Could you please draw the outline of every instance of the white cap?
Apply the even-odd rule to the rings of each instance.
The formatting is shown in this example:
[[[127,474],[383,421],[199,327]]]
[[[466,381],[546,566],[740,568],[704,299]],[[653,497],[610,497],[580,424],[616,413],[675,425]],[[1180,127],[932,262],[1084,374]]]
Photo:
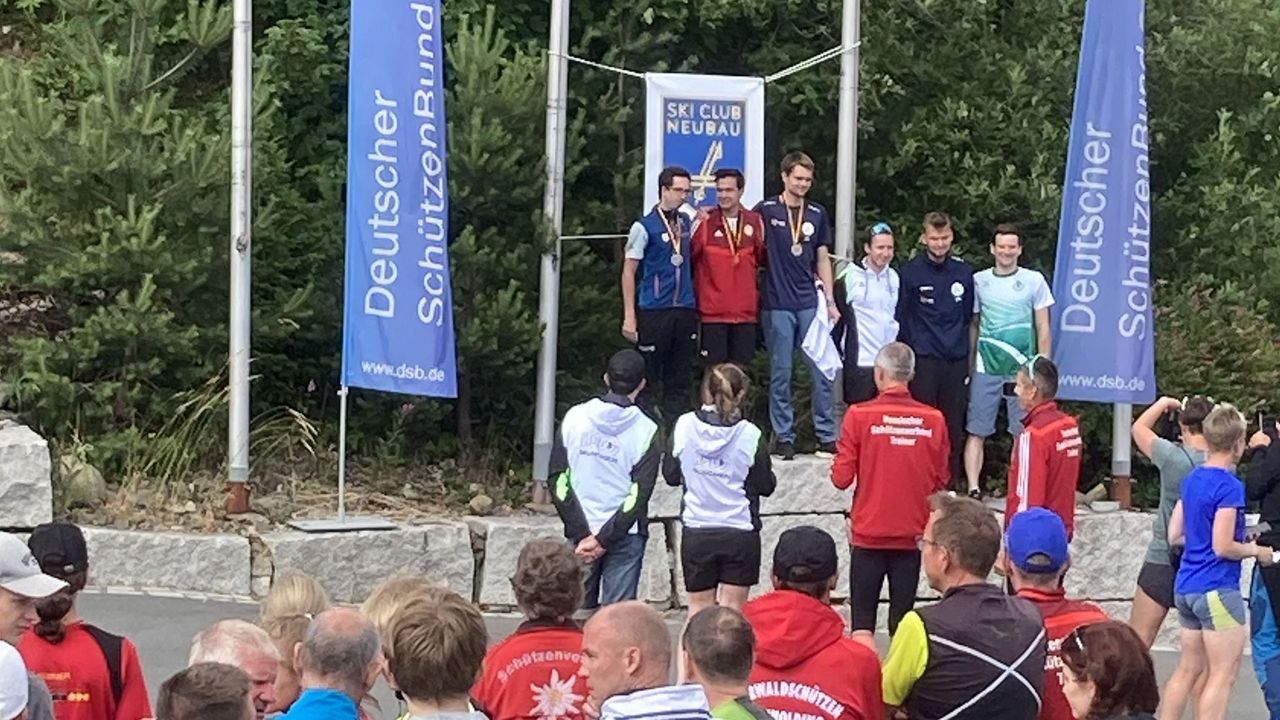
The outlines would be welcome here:
[[[32,598],[42,598],[47,597],[67,587],[67,583],[61,580],[43,573],[37,560],[23,541],[13,534],[0,532],[0,587],[22,596]]]
[[[19,653],[13,646],[5,642],[0,642],[0,720],[12,720],[20,715],[27,707],[29,683],[27,670]]]

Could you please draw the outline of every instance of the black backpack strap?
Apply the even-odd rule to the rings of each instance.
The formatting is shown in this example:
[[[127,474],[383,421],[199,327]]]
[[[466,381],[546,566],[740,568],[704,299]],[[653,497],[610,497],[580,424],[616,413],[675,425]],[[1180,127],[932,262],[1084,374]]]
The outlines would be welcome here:
[[[86,623],[83,626],[99,646],[103,654],[107,665],[113,698],[117,704],[121,701],[123,690],[122,665],[122,651],[123,637],[105,631],[93,625]]]

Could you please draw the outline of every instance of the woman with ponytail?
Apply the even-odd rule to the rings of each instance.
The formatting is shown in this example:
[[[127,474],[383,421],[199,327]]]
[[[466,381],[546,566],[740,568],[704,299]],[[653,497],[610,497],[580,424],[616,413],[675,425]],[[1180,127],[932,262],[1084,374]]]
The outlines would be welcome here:
[[[690,617],[706,606],[718,604],[740,609],[752,585],[758,582],[761,554],[759,497],[771,495],[776,484],[762,430],[742,415],[749,384],[745,372],[737,365],[725,363],[709,368],[702,385],[703,407],[680,417],[675,424],[663,468],[664,477],[670,486],[683,486],[681,559]]]
[[[68,582],[67,588],[37,602],[38,624],[27,631],[17,647],[29,671],[40,676],[48,686],[54,701],[54,714],[57,720],[139,720],[152,716],[136,648],[128,639],[104,631],[83,621],[76,609],[76,596],[86,585],[89,567],[85,537],[76,525],[57,522],[36,526],[29,539],[28,546],[43,572]]]

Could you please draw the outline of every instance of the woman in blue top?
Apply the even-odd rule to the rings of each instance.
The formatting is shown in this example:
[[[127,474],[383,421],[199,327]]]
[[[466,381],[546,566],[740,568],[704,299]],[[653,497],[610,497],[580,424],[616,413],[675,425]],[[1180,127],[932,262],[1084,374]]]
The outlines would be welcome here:
[[[1175,603],[1182,628],[1180,663],[1165,688],[1159,720],[1180,720],[1193,685],[1206,673],[1203,690],[1196,704],[1195,715],[1198,720],[1225,720],[1228,700],[1247,638],[1244,602],[1240,591],[1241,561],[1252,556],[1265,565],[1273,564],[1271,548],[1244,541],[1245,490],[1242,482],[1233,472],[1245,448],[1246,421],[1233,405],[1223,404],[1216,407],[1203,421],[1203,436],[1209,453],[1205,461],[1186,476],[1168,526],[1169,543],[1186,545],[1175,581]]]

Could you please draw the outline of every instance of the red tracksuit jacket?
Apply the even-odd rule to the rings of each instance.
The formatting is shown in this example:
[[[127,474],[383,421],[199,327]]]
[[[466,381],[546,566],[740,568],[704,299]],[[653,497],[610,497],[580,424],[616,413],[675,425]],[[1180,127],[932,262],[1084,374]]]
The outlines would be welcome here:
[[[874,651],[846,637],[844,621],[831,607],[807,595],[793,590],[775,590],[745,604],[743,611],[757,638],[755,663],[750,676],[749,695],[751,700],[777,717],[810,717],[825,720],[884,720],[880,662]]]
[[[1014,514],[1032,507],[1044,507],[1058,514],[1065,524],[1069,538],[1073,536],[1075,504],[1075,495],[1079,479],[1082,451],[1082,443],[1076,419],[1060,411],[1055,402],[1050,401],[1037,406],[1029,411],[1023,421],[1023,430],[1015,440],[1009,472],[1004,524],[1006,528]]]
[[[491,648],[486,655],[481,678],[472,688],[471,696],[491,720],[581,720],[583,703],[587,694],[585,678],[576,675],[581,663],[582,631],[574,624],[526,622],[519,627],[514,634]]]
[[[740,206],[738,245],[736,262],[722,211],[717,206],[695,229],[691,242],[691,255],[696,301],[701,321],[705,323],[753,323],[757,321],[758,303],[757,270],[764,265],[765,251],[763,220],[759,214]]]
[[[1063,691],[1064,682],[1060,652],[1063,641],[1076,628],[1109,619],[1105,612],[1098,606],[1088,602],[1067,600],[1062,590],[1048,592],[1024,587],[1016,596],[1033,602],[1044,620],[1048,644],[1045,665],[1045,680],[1041,710],[1037,720],[1075,720]]]
[[[944,489],[949,479],[949,441],[944,417],[939,410],[914,400],[905,386],[887,390],[872,400],[848,407],[831,473],[832,483],[841,490],[857,482],[850,516],[852,545],[872,549],[915,549],[929,517],[928,498],[932,493]]]

